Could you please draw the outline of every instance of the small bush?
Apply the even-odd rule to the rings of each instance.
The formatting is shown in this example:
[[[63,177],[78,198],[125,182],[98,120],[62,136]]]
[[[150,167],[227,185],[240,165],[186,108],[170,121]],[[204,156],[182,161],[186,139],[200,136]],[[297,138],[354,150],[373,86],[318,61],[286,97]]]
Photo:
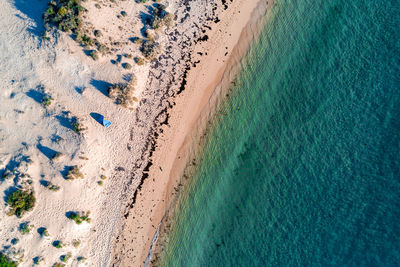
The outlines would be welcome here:
[[[99,181],[97,182],[99,186],[103,186],[104,182],[103,184],[103,181]]]
[[[17,267],[18,264],[7,257],[4,253],[0,252],[0,266],[3,267]]]
[[[89,52],[89,56],[92,57],[93,60],[97,60],[99,57],[98,52],[96,50],[92,50]]]
[[[142,42],[143,42],[141,38],[137,37],[136,37],[134,38],[133,39],[133,43],[137,44],[139,44],[137,45],[142,44]]]
[[[108,92],[110,98],[114,100],[116,104],[121,105],[126,108],[130,105],[132,105],[134,101],[133,100],[134,87],[136,83],[136,79],[132,79],[128,84],[124,85],[120,84],[114,85],[109,87]]]
[[[39,265],[40,263],[44,261],[44,258],[42,256],[38,256],[34,258],[33,257],[33,261],[35,265]]]
[[[125,17],[126,15],[127,17],[127,13],[125,11],[121,11],[121,15]]]
[[[51,266],[54,267],[65,267],[65,264],[61,263],[55,263]]]
[[[18,238],[14,238],[11,240],[11,244],[14,245],[18,244],[19,243],[19,239]]]
[[[101,175],[100,178],[102,180],[104,180],[108,178],[104,175]]]
[[[60,187],[59,186],[52,183],[48,181],[42,180],[41,183],[42,185],[51,191],[55,191],[55,192],[60,190]]]
[[[80,262],[85,262],[86,260],[86,258],[82,256],[78,256],[80,257],[77,257],[77,261]]]
[[[9,215],[16,215],[17,217],[21,217],[24,213],[33,209],[36,200],[33,191],[18,189],[18,190],[11,193],[7,199],[7,203],[11,208],[11,212],[10,210]]]
[[[94,30],[93,34],[94,32],[94,36],[99,37],[103,36],[102,35],[102,32],[99,30]]]
[[[159,44],[155,42],[150,40],[145,40],[147,41],[143,41],[142,44],[141,51],[144,57],[150,60],[154,59],[158,54],[160,50]]]
[[[122,63],[122,67],[125,69],[129,69],[128,70],[132,68],[132,65],[128,63]]]
[[[70,167],[66,175],[66,180],[71,180],[79,178],[84,178],[84,177],[78,166],[75,165],[75,166]]]
[[[53,242],[52,245],[56,248],[60,249],[60,248],[64,247],[64,244],[59,240],[57,240]]]
[[[40,227],[38,230],[39,235],[42,237],[49,237],[50,235],[48,231],[45,227]]]
[[[61,159],[62,158],[64,154],[60,152],[56,152],[52,157],[53,162],[54,161],[57,161]]]
[[[69,219],[75,221],[75,223],[79,225],[80,224],[85,221],[89,223],[91,222],[91,221],[90,217],[89,219],[90,211],[86,211],[88,212],[83,212],[79,213],[75,212],[70,212],[67,216]]]
[[[145,62],[143,58],[137,57],[136,56],[135,61],[139,66],[144,65]]]
[[[74,117],[71,124],[72,128],[76,133],[80,134],[86,130],[86,129],[77,117]]]
[[[19,227],[19,230],[21,234],[26,235],[24,234],[29,234],[31,230],[31,228],[32,230],[34,226],[29,224],[29,222],[23,222],[25,223],[21,223]]]
[[[45,95],[42,100],[42,105],[46,107],[50,106],[51,105],[52,97],[48,95]]]
[[[64,255],[60,256],[60,260],[65,263],[66,262],[72,257],[72,255],[70,252]]]
[[[77,239],[75,239],[72,241],[72,245],[76,248],[79,247],[80,243],[81,245],[81,240]]]

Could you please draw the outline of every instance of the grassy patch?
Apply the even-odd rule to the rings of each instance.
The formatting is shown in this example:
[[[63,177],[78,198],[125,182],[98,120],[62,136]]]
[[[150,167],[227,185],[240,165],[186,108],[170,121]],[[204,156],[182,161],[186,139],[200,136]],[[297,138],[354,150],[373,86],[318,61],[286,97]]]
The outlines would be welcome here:
[[[72,120],[71,126],[72,126],[73,131],[74,131],[78,134],[79,134],[83,133],[86,129],[80,120],[76,117],[75,116]]]
[[[18,264],[7,257],[5,254],[0,252],[0,266],[3,267],[17,267]]]
[[[15,191],[9,195],[7,199],[7,203],[11,208],[10,212],[7,214],[12,215],[16,215],[17,217],[21,217],[24,213],[33,209],[36,200],[33,191],[18,189],[19,190]]]
[[[86,211],[88,212],[79,212],[81,213],[75,212],[69,212],[69,214],[67,216],[69,219],[75,221],[75,223],[79,225],[80,224],[85,221],[89,223],[91,222],[91,221],[90,217],[89,219],[90,211]]]

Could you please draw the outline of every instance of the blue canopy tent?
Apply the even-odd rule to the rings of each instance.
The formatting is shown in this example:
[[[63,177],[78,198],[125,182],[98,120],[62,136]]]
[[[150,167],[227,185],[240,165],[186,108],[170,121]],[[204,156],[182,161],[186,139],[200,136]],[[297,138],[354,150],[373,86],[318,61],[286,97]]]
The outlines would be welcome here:
[[[108,128],[111,124],[111,122],[103,118],[105,117],[102,115],[101,114],[100,121],[100,122],[104,127]]]

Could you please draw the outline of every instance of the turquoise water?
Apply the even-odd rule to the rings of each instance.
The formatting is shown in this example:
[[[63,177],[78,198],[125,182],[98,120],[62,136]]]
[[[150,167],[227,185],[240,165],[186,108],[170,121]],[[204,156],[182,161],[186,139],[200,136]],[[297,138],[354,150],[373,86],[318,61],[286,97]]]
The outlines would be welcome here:
[[[216,117],[194,176],[182,195],[181,205],[176,216],[161,265],[166,266],[400,266],[400,40],[399,1],[343,0],[282,0],[277,2],[258,42],[253,43],[231,95]]]

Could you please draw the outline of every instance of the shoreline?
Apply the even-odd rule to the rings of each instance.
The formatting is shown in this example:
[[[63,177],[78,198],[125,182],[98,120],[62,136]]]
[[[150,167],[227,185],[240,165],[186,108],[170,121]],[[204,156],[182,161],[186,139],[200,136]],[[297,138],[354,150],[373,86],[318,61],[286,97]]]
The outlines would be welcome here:
[[[131,242],[123,248],[127,250],[140,249],[133,254],[140,255],[140,261],[134,258],[130,258],[130,264],[139,265],[143,264],[148,255],[149,249],[159,225],[175,200],[181,185],[181,177],[193,152],[197,150],[198,137],[202,134],[215,109],[222,98],[224,88],[228,89],[229,83],[236,75],[240,62],[257,34],[257,27],[264,24],[258,20],[266,11],[272,2],[254,0],[250,3],[241,0],[236,6],[232,2],[224,15],[220,17],[220,25],[225,23],[225,27],[216,27],[207,33],[208,39],[205,44],[197,44],[194,50],[206,55],[200,62],[196,61],[195,67],[186,72],[183,83],[186,83],[186,89],[183,94],[175,98],[176,105],[168,117],[168,129],[163,128],[162,135],[157,141],[153,148],[151,158],[144,173],[147,178],[136,192],[134,197],[135,204],[129,209],[124,228],[119,235],[124,237],[124,243]],[[127,259],[123,252],[114,247],[114,265],[121,264]],[[140,214],[140,218],[128,218],[130,214]],[[213,77],[210,83],[202,77]],[[139,239],[142,234],[142,243],[133,241]],[[221,44],[221,39],[229,39],[229,41]],[[193,109],[197,110],[193,113],[185,111]],[[239,18],[233,19],[235,12]],[[159,242],[155,244],[156,248]]]

